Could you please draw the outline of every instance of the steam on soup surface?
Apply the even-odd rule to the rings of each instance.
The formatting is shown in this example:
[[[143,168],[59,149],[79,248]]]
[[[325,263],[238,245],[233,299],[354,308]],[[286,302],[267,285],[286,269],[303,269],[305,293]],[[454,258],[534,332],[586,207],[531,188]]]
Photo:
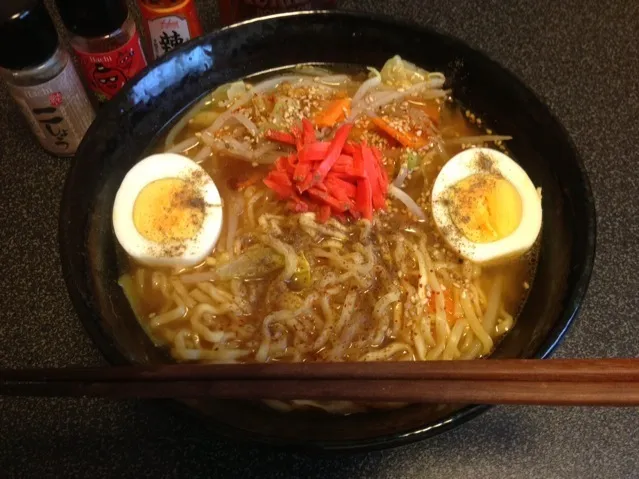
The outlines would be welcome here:
[[[454,101],[441,73],[429,73],[395,56],[382,69],[343,73],[312,67],[299,67],[273,77],[223,85],[184,116],[168,135],[161,151],[181,154],[195,161],[214,181],[222,201],[221,231],[208,246],[210,253],[193,267],[181,261],[178,235],[170,239],[172,248],[156,248],[156,254],[168,256],[168,262],[150,262],[132,256],[121,282],[146,332],[178,361],[214,362],[339,361],[405,361],[478,358],[490,354],[496,342],[513,327],[513,322],[524,301],[534,273],[536,250],[529,243],[506,254],[499,249],[524,228],[532,245],[540,229],[540,195],[525,193],[533,186],[526,175],[517,177],[507,173],[514,162],[505,157],[502,169],[486,146],[500,150],[507,137],[496,136]],[[455,154],[472,148],[473,162],[446,167],[462,179],[437,196],[439,213],[451,218],[447,227],[433,217],[433,187],[440,171]],[[352,410],[352,404],[298,402],[340,412]],[[490,251],[482,256],[462,249],[460,237],[474,252]],[[296,403],[276,405],[288,409]]]

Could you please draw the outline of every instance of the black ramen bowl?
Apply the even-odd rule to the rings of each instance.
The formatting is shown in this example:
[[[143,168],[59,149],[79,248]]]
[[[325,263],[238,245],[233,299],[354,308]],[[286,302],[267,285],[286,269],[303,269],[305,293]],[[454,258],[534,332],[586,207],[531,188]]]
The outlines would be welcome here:
[[[193,41],[151,66],[131,81],[122,92],[102,108],[81,145],[66,183],[60,217],[60,247],[65,280],[75,307],[88,333],[112,364],[169,362],[165,352],[153,346],[139,325],[118,283],[118,253],[111,223],[113,199],[126,172],[152,149],[154,144],[192,104],[219,85],[252,74],[308,62],[380,66],[395,53],[427,69],[445,72],[456,99],[483,119],[494,131],[515,137],[508,145],[512,154],[543,192],[543,226],[539,264],[530,295],[512,331],[499,344],[493,358],[545,358],[555,349],[575,317],[587,287],[594,259],[596,226],[593,198],[584,167],[566,131],[538,98],[514,76],[489,58],[459,41],[433,31],[379,17],[351,13],[307,12],[275,16],[226,28]],[[301,449],[359,450],[389,447],[429,437],[460,424],[487,409],[481,406],[439,405],[413,405],[401,409],[335,417],[322,412],[279,413],[257,403],[235,401],[173,402],[199,414],[199,421],[209,422],[218,434]]]

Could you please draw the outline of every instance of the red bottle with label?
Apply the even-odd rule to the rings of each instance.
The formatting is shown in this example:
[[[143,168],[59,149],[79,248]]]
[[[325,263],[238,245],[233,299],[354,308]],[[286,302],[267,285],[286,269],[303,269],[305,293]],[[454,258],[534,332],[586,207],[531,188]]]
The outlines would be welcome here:
[[[178,47],[185,42],[202,34],[202,27],[196,9],[195,0],[138,0],[138,5],[143,18],[146,31],[154,60]]]
[[[222,23],[226,25],[254,17],[262,16],[296,10],[326,9],[335,7],[338,0],[219,0],[220,18]]]
[[[70,44],[78,59],[83,73],[90,88],[101,102],[109,100],[121,89],[124,84],[147,65],[141,44],[140,36],[133,19],[130,15],[125,0],[55,0],[61,17],[70,34]]]

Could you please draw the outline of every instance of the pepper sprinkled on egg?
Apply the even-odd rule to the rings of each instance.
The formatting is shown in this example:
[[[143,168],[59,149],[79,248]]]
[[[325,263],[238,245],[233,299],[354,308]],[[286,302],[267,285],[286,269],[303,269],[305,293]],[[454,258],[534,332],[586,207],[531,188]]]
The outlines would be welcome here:
[[[151,155],[135,165],[126,176],[119,189],[114,203],[113,224],[119,242],[127,253],[142,264],[181,267],[197,265],[205,259],[217,242],[222,226],[222,204],[218,190],[210,176],[198,165],[188,158],[175,154]]]
[[[443,237],[453,249],[463,257],[479,264],[499,263],[522,255],[532,247],[538,237],[542,220],[541,199],[533,183],[521,167],[506,155],[496,150],[485,148],[471,148],[457,155],[445,164],[435,181],[432,192],[432,212],[436,224]]]

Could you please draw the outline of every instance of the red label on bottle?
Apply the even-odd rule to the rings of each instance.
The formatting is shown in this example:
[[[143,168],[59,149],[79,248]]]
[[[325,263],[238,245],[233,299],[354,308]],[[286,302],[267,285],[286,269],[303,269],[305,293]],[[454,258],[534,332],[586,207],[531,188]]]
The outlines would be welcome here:
[[[139,35],[137,30],[129,41],[117,49],[101,53],[90,53],[74,49],[79,59],[82,70],[92,90],[101,102],[109,100],[120,90],[125,83],[147,65],[142,48]]]
[[[179,0],[160,2],[156,0],[139,0],[139,4],[142,15],[146,21],[147,36],[151,45],[154,58],[158,58],[179,46],[183,43],[202,34],[202,28],[196,10],[195,3],[191,0],[185,0],[179,4]]]
[[[61,92],[56,92],[49,95],[49,102],[52,107],[56,107],[60,106],[63,102],[63,96]]]

